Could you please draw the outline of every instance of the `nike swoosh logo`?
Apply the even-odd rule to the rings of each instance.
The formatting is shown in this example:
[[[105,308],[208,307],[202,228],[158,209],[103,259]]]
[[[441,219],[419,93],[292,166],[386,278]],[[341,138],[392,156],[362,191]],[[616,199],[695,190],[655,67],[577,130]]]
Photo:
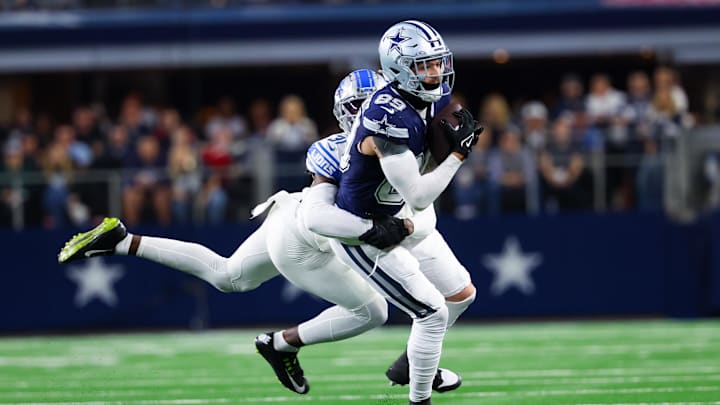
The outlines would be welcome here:
[[[472,134],[470,135],[461,141],[461,146],[462,146],[467,149],[470,149],[473,145],[473,141],[476,135]]]
[[[382,106],[379,107],[383,109],[386,111],[390,114],[394,114],[396,110],[392,109]]]
[[[112,253],[113,251],[113,249],[104,249],[102,250],[89,250],[84,253],[84,256],[87,257],[96,256],[94,255],[105,253]]]
[[[285,371],[295,390],[299,393],[304,393],[306,390],[306,385],[303,383],[302,385],[298,385],[286,369]]]

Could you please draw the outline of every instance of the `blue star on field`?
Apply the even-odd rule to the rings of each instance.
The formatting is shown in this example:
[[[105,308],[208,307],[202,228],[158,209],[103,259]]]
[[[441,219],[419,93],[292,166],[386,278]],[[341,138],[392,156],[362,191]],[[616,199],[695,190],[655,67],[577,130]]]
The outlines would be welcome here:
[[[400,44],[410,39],[410,37],[403,37],[402,34],[402,30],[399,30],[394,36],[386,37],[389,38],[392,43],[389,49],[388,50],[388,55],[391,51],[396,50],[401,53],[400,50]]]
[[[502,253],[496,255],[492,254],[484,255],[483,264],[488,268],[495,273],[495,278],[491,287],[491,292],[495,295],[502,295],[509,287],[516,287],[526,295],[533,294],[535,287],[529,272],[542,263],[542,255],[538,253],[523,252],[520,246],[518,239],[514,236],[510,236],[505,241]]]
[[[99,257],[95,257],[87,260],[83,266],[75,266],[70,268],[67,272],[67,277],[78,284],[78,289],[75,296],[75,303],[76,307],[85,307],[92,299],[98,299],[107,305],[112,307],[116,306],[118,300],[114,288],[114,283],[123,277],[124,272],[121,265],[111,265],[107,264]]]

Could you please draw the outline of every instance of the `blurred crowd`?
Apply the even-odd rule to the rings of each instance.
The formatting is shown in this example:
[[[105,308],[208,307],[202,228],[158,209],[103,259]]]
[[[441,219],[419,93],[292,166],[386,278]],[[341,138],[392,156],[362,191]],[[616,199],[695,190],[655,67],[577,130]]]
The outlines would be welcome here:
[[[11,225],[21,206],[24,224],[50,228],[67,225],[86,226],[109,212],[114,196],[119,200],[123,219],[130,225],[141,223],[171,224],[199,223],[216,224],[235,217],[229,214],[240,211],[246,214],[252,197],[253,166],[268,164],[256,161],[258,150],[269,148],[276,161],[294,163],[296,176],[283,176],[276,186],[299,190],[305,184],[306,176],[302,171],[305,149],[319,137],[316,125],[306,114],[303,100],[295,95],[287,95],[279,103],[277,116],[273,116],[274,106],[264,98],[251,101],[246,117],[238,112],[232,98],[226,97],[198,113],[197,124],[189,125],[173,107],[152,107],[144,104],[140,94],[132,93],[125,96],[116,120],[109,118],[101,104],[75,107],[71,122],[53,125],[49,116],[36,116],[27,109],[19,109],[13,124],[1,136],[3,146],[2,185],[0,192],[0,225]],[[16,185],[19,178],[25,181],[21,188]]]
[[[587,82],[575,74],[566,74],[559,85],[559,98],[550,106],[540,100],[526,101],[514,112],[508,100],[500,93],[488,94],[482,102],[478,114],[486,130],[469,161],[460,170],[452,186],[452,206],[456,217],[463,218],[512,212],[551,213],[562,211],[587,210],[600,206],[615,210],[634,209],[653,211],[661,211],[663,200],[663,150],[668,151],[676,139],[694,124],[694,118],[688,111],[688,99],[673,69],[664,66],[656,68],[651,75],[639,70],[628,74],[624,90],[617,88],[605,73],[593,74]],[[604,192],[598,198],[597,181],[602,181]]]
[[[3,155],[0,177],[0,226],[15,225],[19,214],[25,226],[86,226],[112,211],[113,203],[129,226],[140,223],[177,224],[195,223],[218,224],[228,220],[242,220],[258,197],[251,192],[257,180],[258,167],[276,167],[273,188],[297,190],[308,183],[303,166],[305,149],[321,136],[314,120],[307,115],[302,97],[287,94],[276,106],[266,99],[251,100],[244,114],[239,111],[234,100],[229,96],[185,119],[173,106],[158,107],[146,104],[139,93],[126,94],[116,115],[111,117],[102,104],[75,106],[70,122],[55,122],[52,117],[23,108],[18,109],[13,123],[0,132]],[[477,114],[486,129],[469,161],[463,165],[444,197],[444,208],[461,218],[517,212],[555,212],[592,209],[597,203],[593,189],[598,176],[590,169],[599,158],[606,191],[603,202],[612,209],[662,210],[663,169],[661,152],[693,125],[686,96],[673,69],[661,66],[649,75],[642,71],[629,73],[624,91],[614,87],[607,75],[597,74],[587,79],[568,73],[559,84],[559,97],[553,104],[537,100],[521,103],[516,110],[502,94],[487,94],[481,102]]]

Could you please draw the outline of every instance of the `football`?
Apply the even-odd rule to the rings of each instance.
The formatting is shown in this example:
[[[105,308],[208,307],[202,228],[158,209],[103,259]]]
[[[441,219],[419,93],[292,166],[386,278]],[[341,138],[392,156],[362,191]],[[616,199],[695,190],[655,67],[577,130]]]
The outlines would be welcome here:
[[[450,153],[451,149],[440,123],[443,119],[455,128],[459,123],[458,118],[453,113],[460,110],[464,107],[458,103],[450,103],[433,118],[426,131],[426,143],[430,152],[436,163],[440,163],[444,161]]]

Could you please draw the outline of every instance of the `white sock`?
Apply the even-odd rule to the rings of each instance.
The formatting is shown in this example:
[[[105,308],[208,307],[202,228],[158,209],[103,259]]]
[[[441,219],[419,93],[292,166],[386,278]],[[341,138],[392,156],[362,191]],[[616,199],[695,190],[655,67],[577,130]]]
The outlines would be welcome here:
[[[408,343],[408,353],[410,384],[410,390],[409,397],[411,401],[418,402],[431,397],[432,384],[440,360],[443,340],[447,326],[448,311],[446,306],[442,306],[437,312],[422,319],[414,319]]]
[[[221,291],[228,292],[233,291],[233,285],[227,270],[227,259],[217,254],[211,250],[199,244],[164,238],[142,236],[135,256],[144,258],[190,274],[206,281]],[[125,243],[127,238],[120,243]]]
[[[273,346],[275,350],[286,352],[298,352],[299,348],[291,345],[284,339],[283,335],[283,331],[278,331],[273,334]]]
[[[122,255],[128,255],[129,250],[131,243],[133,235],[129,233],[128,233],[125,238],[120,241],[115,247],[115,254]]]
[[[461,301],[457,302],[446,301],[446,305],[448,309],[448,321],[447,328],[452,327],[458,318],[474,301],[476,297],[476,291],[472,295]]]
[[[334,306],[327,309],[315,317],[298,325],[298,334],[302,342],[307,345],[350,338],[381,325],[387,320],[387,305],[383,297],[377,296],[375,300],[359,308],[351,310],[338,306]]]

